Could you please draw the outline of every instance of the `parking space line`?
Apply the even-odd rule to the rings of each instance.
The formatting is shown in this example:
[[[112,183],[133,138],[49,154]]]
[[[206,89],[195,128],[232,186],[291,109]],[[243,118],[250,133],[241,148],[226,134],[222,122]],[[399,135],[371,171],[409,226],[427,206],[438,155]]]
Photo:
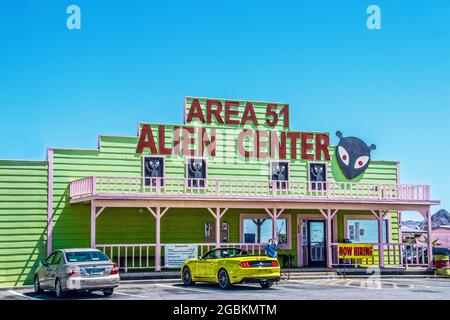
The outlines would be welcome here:
[[[120,292],[115,291],[114,294],[115,296],[116,294],[119,295],[128,296],[142,298],[152,298],[149,296],[145,296],[141,295],[131,294]]]
[[[34,300],[43,300],[38,298],[28,296],[24,294],[17,292],[13,290],[8,290],[9,293],[22,297]]]
[[[184,290],[189,290],[197,292],[207,293],[209,294],[213,292],[216,293],[222,293],[220,292],[215,290],[213,291],[208,291],[199,289],[195,289],[191,287],[187,288],[188,287],[182,287],[178,288],[170,285],[160,284],[153,284],[156,286],[164,287],[173,289]]]

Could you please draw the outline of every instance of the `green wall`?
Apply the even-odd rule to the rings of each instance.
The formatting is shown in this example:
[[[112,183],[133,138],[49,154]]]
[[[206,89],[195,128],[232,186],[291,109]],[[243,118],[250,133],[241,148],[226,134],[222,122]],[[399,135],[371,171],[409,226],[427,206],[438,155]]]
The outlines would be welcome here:
[[[15,286],[32,283],[33,277],[33,272],[37,265],[38,260],[45,258],[46,254],[47,236],[47,161],[14,161],[0,160],[0,287]]]

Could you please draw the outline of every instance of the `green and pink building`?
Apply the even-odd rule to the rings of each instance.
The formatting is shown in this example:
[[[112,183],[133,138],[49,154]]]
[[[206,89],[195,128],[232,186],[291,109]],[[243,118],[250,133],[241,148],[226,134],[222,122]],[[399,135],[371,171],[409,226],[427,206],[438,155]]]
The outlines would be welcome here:
[[[424,253],[431,252],[431,244],[401,244],[400,223],[402,211],[419,211],[430,224],[430,208],[440,202],[431,199],[429,186],[405,184],[401,181],[399,161],[372,160],[376,147],[346,133],[305,132],[290,130],[289,105],[285,103],[185,97],[183,124],[138,123],[136,136],[98,135],[98,148],[93,150],[49,148],[45,161],[1,160],[0,166],[0,287],[14,286],[31,283],[37,263],[55,249],[74,247],[92,247],[102,250],[119,264],[122,272],[145,271],[159,271],[176,267],[175,261],[184,257],[186,250],[195,255],[200,255],[210,248],[228,246],[244,248],[252,253],[262,253],[269,238],[278,240],[280,264],[297,268],[314,267],[334,268],[346,265],[355,267],[378,266],[382,268],[395,267],[431,266],[433,259]],[[364,259],[342,259],[337,256],[338,243],[370,243],[374,245],[374,256]]]

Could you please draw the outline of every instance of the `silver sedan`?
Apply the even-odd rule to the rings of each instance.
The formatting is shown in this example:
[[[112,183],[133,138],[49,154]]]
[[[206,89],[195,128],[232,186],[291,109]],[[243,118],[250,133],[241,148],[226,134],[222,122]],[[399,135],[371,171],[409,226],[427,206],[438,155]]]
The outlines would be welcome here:
[[[111,296],[115,287],[119,285],[120,278],[118,266],[111,261],[103,252],[95,249],[63,249],[54,251],[48,258],[40,262],[35,274],[34,283],[34,288],[36,293],[41,293],[45,290],[49,290],[54,291],[57,298],[61,298],[65,292],[72,291],[94,291],[98,290],[103,291],[105,296]]]

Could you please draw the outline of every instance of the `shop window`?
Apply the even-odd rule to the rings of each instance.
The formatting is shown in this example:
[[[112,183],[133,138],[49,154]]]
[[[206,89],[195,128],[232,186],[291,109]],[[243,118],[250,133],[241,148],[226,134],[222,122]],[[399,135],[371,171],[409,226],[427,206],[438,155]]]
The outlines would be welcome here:
[[[159,181],[160,186],[164,186],[164,181],[165,165],[165,161],[164,157],[145,156],[143,159],[143,163],[144,177],[145,186],[157,186]]]
[[[327,172],[327,167],[325,163],[309,163],[309,171],[308,169],[309,174],[310,188],[315,191],[315,190],[319,191],[326,190]]]
[[[272,226],[273,228],[272,219],[262,218],[245,218],[242,220],[243,228],[243,233],[242,237],[244,243],[267,243],[273,237]],[[277,226],[278,244],[286,246],[289,245],[288,240],[288,218],[277,218]]]
[[[352,243],[378,243],[378,221],[371,219],[347,219],[347,239]],[[382,229],[383,237],[383,243],[388,243],[387,231],[388,227],[388,221],[383,219],[383,225]]]
[[[289,185],[289,162],[285,161],[274,161],[270,162],[270,171],[271,175],[270,180],[270,187],[271,187],[275,184],[276,188],[279,189],[288,189]]]
[[[207,172],[207,163],[206,159],[200,158],[189,158],[187,160],[186,169],[188,181],[188,187],[193,188],[203,188],[206,186]]]

